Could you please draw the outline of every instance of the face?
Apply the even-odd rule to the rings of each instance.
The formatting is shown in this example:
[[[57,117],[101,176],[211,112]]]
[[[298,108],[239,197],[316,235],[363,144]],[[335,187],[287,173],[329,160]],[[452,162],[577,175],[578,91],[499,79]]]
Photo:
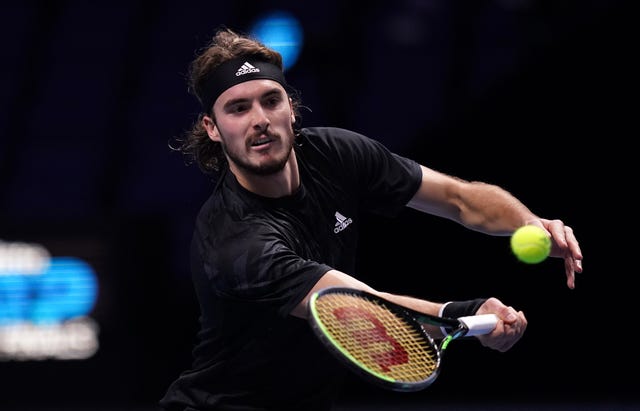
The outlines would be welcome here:
[[[228,159],[232,171],[248,176],[253,175],[266,176],[280,172],[285,166],[290,156],[294,141],[293,125],[295,118],[290,100],[281,84],[271,80],[261,79],[247,81],[236,85],[224,91],[214,103],[213,110],[216,121],[206,116],[203,121],[211,139],[220,143]]]

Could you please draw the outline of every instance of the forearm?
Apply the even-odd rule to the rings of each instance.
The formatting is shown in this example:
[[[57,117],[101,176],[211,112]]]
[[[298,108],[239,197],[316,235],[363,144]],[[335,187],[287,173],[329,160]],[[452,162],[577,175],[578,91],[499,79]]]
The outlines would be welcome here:
[[[433,302],[426,300],[414,297],[403,295],[393,294],[385,292],[379,292],[378,295],[385,299],[415,311],[431,315],[438,316],[442,303]]]
[[[422,183],[414,196],[408,204],[411,208],[450,219],[459,223],[470,229],[493,235],[509,235],[519,227],[537,219],[536,215],[531,212],[524,204],[507,191],[498,186],[480,182],[470,182],[423,167]]]
[[[442,304],[408,296],[394,294],[386,292],[377,291],[365,283],[347,274],[337,270],[330,270],[323,276],[320,279],[310,291],[306,297],[294,310],[292,314],[306,319],[308,301],[312,294],[327,287],[344,287],[362,290],[379,296],[400,305],[404,306],[413,310],[437,316]]]
[[[459,189],[455,202],[458,212],[456,220],[461,224],[471,229],[493,235],[509,235],[517,228],[538,218],[524,204],[507,191],[498,186],[479,182],[461,183],[465,186]]]
[[[394,303],[408,308],[412,310],[434,316],[438,316],[443,304],[413,297],[382,292],[378,294],[383,298],[388,300]],[[444,336],[441,328],[431,324],[423,323],[422,325],[429,335],[435,338],[440,338]]]

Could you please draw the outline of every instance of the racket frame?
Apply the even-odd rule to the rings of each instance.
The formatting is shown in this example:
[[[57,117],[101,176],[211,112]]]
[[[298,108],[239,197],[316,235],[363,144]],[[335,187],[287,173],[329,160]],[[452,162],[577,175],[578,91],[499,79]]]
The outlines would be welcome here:
[[[412,311],[382,298],[361,290],[342,287],[328,287],[313,294],[308,302],[309,314],[309,322],[314,333],[330,351],[336,357],[354,372],[371,382],[384,388],[394,391],[409,392],[422,390],[432,384],[440,373],[442,350],[434,340],[421,325],[420,321],[439,326],[458,327],[462,324],[454,319],[432,316],[420,313],[420,320],[416,318]],[[316,307],[317,300],[328,294],[346,294],[353,295],[377,302],[405,321],[413,330],[419,334],[428,348],[433,351],[432,357],[435,363],[433,372],[427,377],[418,381],[400,381],[365,366],[342,347],[340,343],[332,337],[319,317]]]

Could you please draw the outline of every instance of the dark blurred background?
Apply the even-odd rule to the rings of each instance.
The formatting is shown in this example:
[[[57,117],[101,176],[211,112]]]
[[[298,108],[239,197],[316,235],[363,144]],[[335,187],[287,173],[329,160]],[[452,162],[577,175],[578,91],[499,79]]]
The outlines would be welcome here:
[[[543,217],[562,219],[574,228],[586,256],[575,290],[567,289],[562,262],[554,258],[532,267],[517,262],[510,252],[507,238],[486,237],[446,221],[408,211],[393,221],[369,215],[370,225],[363,232],[361,271],[375,287],[442,301],[494,295],[528,314],[529,328],[521,343],[504,355],[465,341],[450,345],[441,377],[425,391],[409,394],[382,392],[355,380],[345,389],[344,407],[373,402],[397,409],[416,403],[428,409],[452,403],[504,405],[506,410],[531,404],[555,404],[559,407],[618,409],[640,404],[632,316],[636,316],[634,250],[623,246],[628,229],[635,227],[635,183],[631,145],[636,135],[637,24],[628,2],[507,0],[484,1],[402,0],[392,2],[210,1],[103,2],[27,0],[3,2],[0,8],[1,69],[0,84],[0,241],[41,244],[54,256],[74,256],[88,262],[95,271],[100,290],[90,315],[99,326],[99,349],[92,357],[72,360],[0,359],[0,409],[69,409],[152,410],[171,381],[189,364],[199,316],[189,277],[188,250],[195,214],[212,189],[210,180],[168,148],[169,141],[190,127],[200,108],[186,90],[185,74],[190,61],[220,25],[246,32],[260,15],[274,9],[294,14],[303,26],[304,44],[297,62],[287,73],[288,82],[302,92],[304,126],[329,125],[353,129],[385,143],[389,148],[439,170],[465,178],[496,183],[508,189]]]

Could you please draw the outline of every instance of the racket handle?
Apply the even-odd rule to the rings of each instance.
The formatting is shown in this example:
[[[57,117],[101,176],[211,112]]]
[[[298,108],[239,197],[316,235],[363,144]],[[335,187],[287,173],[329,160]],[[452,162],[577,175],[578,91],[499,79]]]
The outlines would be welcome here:
[[[482,335],[490,333],[495,327],[498,321],[497,315],[493,314],[482,314],[484,315],[479,315],[459,317],[458,320],[464,324],[468,328],[468,332],[464,335],[467,336]]]

